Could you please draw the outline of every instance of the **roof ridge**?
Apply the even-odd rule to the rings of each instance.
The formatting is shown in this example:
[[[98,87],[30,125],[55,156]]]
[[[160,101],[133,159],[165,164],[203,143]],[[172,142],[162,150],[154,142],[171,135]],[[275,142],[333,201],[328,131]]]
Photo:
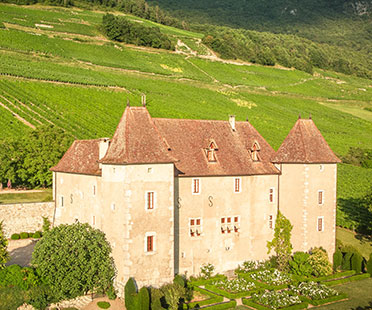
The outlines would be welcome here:
[[[304,154],[304,160],[308,159],[307,158],[306,148],[304,143],[304,139],[301,126],[300,124],[299,128],[301,137],[301,141]],[[297,121],[301,123],[301,120],[299,120]]]

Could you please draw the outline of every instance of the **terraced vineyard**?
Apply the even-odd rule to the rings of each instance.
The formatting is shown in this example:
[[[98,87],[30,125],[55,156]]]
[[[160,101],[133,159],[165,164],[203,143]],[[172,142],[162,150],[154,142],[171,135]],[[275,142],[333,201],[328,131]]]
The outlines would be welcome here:
[[[24,7],[0,4],[0,23],[4,22],[4,28],[0,28],[0,137],[20,136],[40,124],[51,123],[66,130],[78,138],[92,138],[112,135],[128,99],[134,104],[139,104],[141,95],[146,93],[149,112],[156,117],[218,119],[226,119],[229,114],[235,114],[238,120],[248,119],[260,132],[274,148],[278,148],[300,114],[306,118],[310,114],[332,148],[339,155],[345,155],[350,147],[372,148],[372,113],[364,108],[372,108],[372,81],[336,73],[317,70],[313,76],[301,71],[259,66],[245,63],[222,62],[200,43],[201,34],[189,32],[160,25],[160,29],[179,42],[176,53],[119,44],[110,42],[99,34],[99,24],[104,13],[98,12],[37,6]],[[372,175],[372,170],[340,164],[339,183],[339,199],[361,198],[368,189]],[[339,209],[339,220],[349,224],[353,221],[350,210]],[[154,23],[134,17],[129,18],[153,27]]]

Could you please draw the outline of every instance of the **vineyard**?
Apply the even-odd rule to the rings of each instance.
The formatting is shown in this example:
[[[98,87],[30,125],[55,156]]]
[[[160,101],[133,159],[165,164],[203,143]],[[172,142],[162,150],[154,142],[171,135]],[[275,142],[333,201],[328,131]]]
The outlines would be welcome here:
[[[311,75],[302,71],[240,63],[231,63],[203,58],[155,49],[143,48],[110,42],[99,34],[99,25],[104,13],[100,12],[33,6],[24,7],[0,4],[0,21],[6,26],[0,30],[0,138],[21,136],[39,124],[53,124],[80,139],[96,138],[104,136],[111,137],[125,107],[127,98],[134,105],[139,104],[141,95],[146,93],[148,109],[153,117],[209,119],[226,119],[229,114],[235,114],[238,121],[248,119],[276,150],[300,115],[307,118],[310,114],[333,150],[339,155],[345,155],[351,146],[372,149],[372,112],[366,109],[372,109],[372,81],[332,72],[317,70]],[[368,190],[372,174],[371,169],[342,164],[339,170],[338,199],[360,199]],[[161,25],[160,30],[185,43],[190,51],[200,49],[199,54],[208,54],[207,48],[199,43],[202,34],[194,33]],[[339,208],[339,224],[350,225],[356,220],[350,217],[351,209]],[[128,16],[148,27],[155,23]],[[53,25],[53,28],[43,28],[35,24]]]

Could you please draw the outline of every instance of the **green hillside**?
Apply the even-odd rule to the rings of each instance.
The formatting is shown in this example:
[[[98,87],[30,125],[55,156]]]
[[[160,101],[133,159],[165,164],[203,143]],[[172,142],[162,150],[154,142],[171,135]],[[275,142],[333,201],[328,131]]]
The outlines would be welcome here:
[[[172,52],[158,49],[133,46],[107,40],[99,31],[104,12],[41,6],[20,6],[0,4],[0,21],[4,25],[0,32],[0,138],[20,137],[40,124],[53,124],[80,139],[112,136],[128,98],[132,105],[138,105],[142,94],[146,94],[148,109],[153,117],[208,119],[227,119],[228,114],[235,114],[238,120],[248,119],[274,148],[278,148],[300,114],[306,118],[311,114],[314,121],[334,151],[340,156],[345,155],[351,146],[372,150],[372,80],[316,69],[314,74],[278,67],[268,67],[239,62],[235,63],[220,60],[200,41],[202,34],[159,25],[161,31],[177,42],[176,51]],[[343,204],[339,211],[339,224],[348,227],[357,227],[359,219],[364,217],[364,211],[349,207],[348,200],[359,199],[367,193],[372,175],[372,169],[341,164],[339,176],[339,197]],[[133,16],[127,18],[152,27],[153,23]]]

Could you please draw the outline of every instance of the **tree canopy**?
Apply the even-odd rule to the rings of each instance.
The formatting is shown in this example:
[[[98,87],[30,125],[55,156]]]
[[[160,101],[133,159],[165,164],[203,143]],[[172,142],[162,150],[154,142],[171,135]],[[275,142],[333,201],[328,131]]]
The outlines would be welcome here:
[[[71,225],[60,225],[45,233],[43,237],[36,245],[33,253],[31,262],[41,276],[50,287],[58,300],[74,298],[89,292],[104,292],[111,286],[116,273],[114,263],[111,255],[111,248],[102,231],[93,228],[87,224],[75,223]]]

